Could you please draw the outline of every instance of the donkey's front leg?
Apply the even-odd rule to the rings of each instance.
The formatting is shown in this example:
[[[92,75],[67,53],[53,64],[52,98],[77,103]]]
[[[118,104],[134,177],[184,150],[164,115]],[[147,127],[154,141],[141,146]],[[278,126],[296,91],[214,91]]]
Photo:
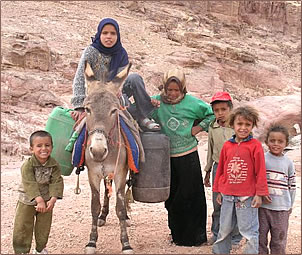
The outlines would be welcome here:
[[[119,219],[120,224],[120,228],[121,232],[120,238],[122,245],[122,252],[125,253],[133,253],[133,249],[131,247],[129,243],[129,240],[127,232],[127,222],[126,224],[127,215],[125,201],[125,187],[119,187],[118,189],[117,187],[116,206],[116,213]]]
[[[96,244],[98,237],[98,231],[97,227],[98,217],[100,213],[101,208],[100,199],[100,193],[99,184],[97,189],[92,183],[91,186],[90,184],[92,193],[91,204],[92,222],[92,226],[91,230],[89,243],[86,245],[85,249],[85,253],[88,254],[94,254],[96,249]]]
[[[106,186],[106,181],[104,178],[104,184],[105,188],[103,204],[101,214],[98,219],[98,226],[100,227],[106,224],[106,218],[109,213],[109,191],[107,187]],[[111,182],[112,184],[112,181]]]

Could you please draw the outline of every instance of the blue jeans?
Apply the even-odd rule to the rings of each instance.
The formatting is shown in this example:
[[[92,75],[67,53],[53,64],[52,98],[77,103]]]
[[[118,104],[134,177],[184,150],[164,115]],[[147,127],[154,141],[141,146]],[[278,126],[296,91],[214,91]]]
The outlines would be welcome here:
[[[217,239],[220,223],[219,225],[220,219],[220,215],[221,205],[218,204],[216,200],[218,192],[212,192],[212,196],[213,208],[214,210],[212,214],[212,222],[211,231],[213,234],[214,241],[218,240]],[[239,243],[242,238],[242,237],[239,232],[237,224],[236,225],[232,234],[232,244],[239,244]],[[219,164],[215,162],[212,168],[212,186],[213,186],[215,178],[218,165]]]
[[[223,195],[221,210],[221,214],[224,217],[220,217],[220,226],[218,235],[217,239],[213,246],[212,251],[215,254],[229,254],[231,249],[231,243],[232,233],[237,223],[238,224],[238,228],[241,235],[247,239],[247,242],[245,247],[244,254],[258,254],[259,240],[259,229],[258,212],[258,208],[252,208],[251,204],[253,197],[249,197],[248,199],[243,202],[240,202],[239,197],[233,196]]]
[[[131,73],[124,82],[122,90],[123,97],[126,102],[125,103],[127,107],[128,105],[127,109],[135,120],[141,120],[147,117],[150,117],[151,113],[154,111],[155,107],[152,105],[150,96],[148,94],[145,88],[145,85],[143,79],[139,74],[135,73]],[[132,97],[133,97],[136,104],[132,104],[128,99]]]
[[[216,242],[217,238],[217,237],[219,230],[220,213],[221,205],[218,204],[216,200],[218,192],[212,192],[213,211],[212,216],[212,221],[211,232],[212,232]],[[212,186],[213,186],[215,179],[217,169],[218,165],[219,164],[215,163],[214,164],[212,168]]]

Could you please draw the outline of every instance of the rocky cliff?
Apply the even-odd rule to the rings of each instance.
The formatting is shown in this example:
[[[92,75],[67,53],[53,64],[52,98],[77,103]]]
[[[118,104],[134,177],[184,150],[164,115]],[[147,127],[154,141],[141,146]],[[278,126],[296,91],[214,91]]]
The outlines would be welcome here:
[[[301,3],[297,1],[229,1],[110,1],[106,2],[86,1],[35,2],[31,1],[3,1],[1,5],[1,110],[2,153],[10,155],[27,155],[28,139],[29,134],[38,128],[44,128],[47,118],[53,107],[60,105],[69,108],[72,91],[72,81],[82,50],[91,42],[90,37],[94,36],[99,20],[105,17],[112,17],[119,21],[123,45],[127,49],[133,66],[132,71],[138,72],[143,76],[149,93],[156,94],[163,72],[172,67],[182,67],[186,74],[190,93],[208,102],[215,91],[224,90],[231,93],[235,106],[247,104],[251,104],[258,108],[261,114],[261,122],[255,134],[262,141],[265,128],[273,121],[280,121],[289,128],[292,136],[297,135],[300,131],[292,126],[301,123]]]

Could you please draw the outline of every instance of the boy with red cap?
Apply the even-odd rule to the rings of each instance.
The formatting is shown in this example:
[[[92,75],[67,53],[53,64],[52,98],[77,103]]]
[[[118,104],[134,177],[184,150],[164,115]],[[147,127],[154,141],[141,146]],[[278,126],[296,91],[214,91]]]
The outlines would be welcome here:
[[[204,170],[206,171],[206,175],[204,179],[204,183],[206,187],[211,187],[210,180],[211,169],[212,171],[212,185],[214,181],[218,164],[220,152],[225,141],[231,138],[234,133],[233,129],[226,124],[229,114],[233,108],[232,99],[228,92],[222,91],[224,92],[216,92],[213,96],[211,102],[212,109],[214,113],[216,118],[210,125],[208,133],[208,143],[207,164]],[[211,228],[212,236],[208,242],[209,245],[211,245],[216,241],[219,229],[220,213],[221,206],[217,203],[216,198],[218,193],[214,192],[213,191],[212,196],[213,208],[214,210],[212,214],[212,224]],[[232,243],[236,245],[240,242],[241,238],[242,238],[238,231],[235,232],[232,238]]]

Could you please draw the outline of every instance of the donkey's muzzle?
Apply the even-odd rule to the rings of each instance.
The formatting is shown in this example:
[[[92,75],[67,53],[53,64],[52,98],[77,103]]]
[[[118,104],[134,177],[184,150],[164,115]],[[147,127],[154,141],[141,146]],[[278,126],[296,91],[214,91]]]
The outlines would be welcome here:
[[[104,134],[100,133],[93,133],[95,134],[91,135],[90,140],[91,141],[88,147],[89,153],[91,157],[94,161],[104,161],[108,154],[108,147],[106,138]]]

